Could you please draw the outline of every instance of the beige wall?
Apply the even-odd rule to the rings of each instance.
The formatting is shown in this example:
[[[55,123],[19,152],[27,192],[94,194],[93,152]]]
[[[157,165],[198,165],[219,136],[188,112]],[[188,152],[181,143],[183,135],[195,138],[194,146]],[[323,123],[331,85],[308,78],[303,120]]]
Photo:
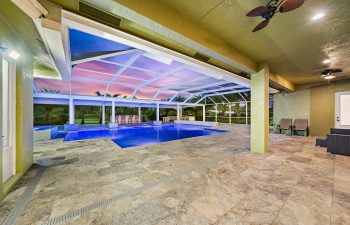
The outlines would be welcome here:
[[[306,89],[308,90],[304,90],[288,93],[287,94],[279,93],[274,95],[274,99],[273,116],[274,125],[278,124],[282,118],[301,119],[308,119],[310,122],[310,90]]]
[[[310,122],[310,136],[324,136],[328,133],[330,128],[334,127],[334,101],[336,92],[345,91],[350,91],[350,81],[339,81],[330,84],[310,88],[293,92],[286,95],[278,93],[274,97],[274,124],[278,124],[281,118],[308,118]]]

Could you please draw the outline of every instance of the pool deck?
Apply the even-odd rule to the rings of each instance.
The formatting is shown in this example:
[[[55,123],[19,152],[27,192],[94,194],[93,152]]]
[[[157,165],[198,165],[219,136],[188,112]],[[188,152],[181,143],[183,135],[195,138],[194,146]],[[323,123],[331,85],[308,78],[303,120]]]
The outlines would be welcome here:
[[[254,154],[249,152],[249,130],[246,126],[232,125],[223,125],[221,129],[227,129],[232,132],[191,138],[151,145],[122,149],[108,139],[66,142],[59,139],[35,143],[35,160],[37,164],[32,168],[0,204],[0,222],[1,224],[19,199],[23,199],[23,194],[27,187],[34,187],[27,204],[17,221],[19,225],[40,224],[59,224],[72,224],[97,225],[128,224],[202,225],[211,224],[219,225],[262,224],[305,224],[310,225],[335,224],[350,224],[350,157],[329,154],[322,148],[314,146],[315,139],[308,137],[296,137],[274,134],[270,135],[270,151],[265,154]]]

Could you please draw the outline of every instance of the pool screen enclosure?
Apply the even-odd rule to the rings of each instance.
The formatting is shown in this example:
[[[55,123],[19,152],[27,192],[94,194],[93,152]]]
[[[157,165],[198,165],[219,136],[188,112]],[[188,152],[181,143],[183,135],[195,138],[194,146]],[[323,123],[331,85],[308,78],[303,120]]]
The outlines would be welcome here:
[[[75,105],[123,106],[138,107],[175,107],[204,106],[207,101],[218,103],[209,99],[215,96],[223,96],[226,104],[231,102],[224,96],[231,94],[249,92],[249,80],[234,74],[181,54],[148,42],[116,30],[96,23],[64,11],[62,15],[62,31],[55,34],[62,39],[62,51],[55,51],[50,44],[52,40],[52,34],[48,35],[47,30],[38,21],[36,24],[45,44],[51,51],[52,58],[55,62],[58,76],[47,76],[43,74],[36,74],[33,82],[34,104],[63,104],[70,105],[70,113]],[[74,19],[81,19],[77,23]],[[243,97],[242,101],[247,101]]]

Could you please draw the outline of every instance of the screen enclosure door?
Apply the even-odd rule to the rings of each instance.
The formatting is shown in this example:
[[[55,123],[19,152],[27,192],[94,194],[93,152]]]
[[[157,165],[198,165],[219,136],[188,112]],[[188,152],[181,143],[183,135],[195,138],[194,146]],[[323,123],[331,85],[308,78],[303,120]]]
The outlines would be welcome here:
[[[1,111],[1,126],[2,158],[2,167],[3,177],[2,182],[5,183],[12,176],[16,174],[16,163],[15,132],[15,127],[16,113],[15,109],[16,105],[15,79],[16,77],[15,66],[15,62],[12,60],[0,55],[1,63],[0,91],[1,93],[0,107]]]

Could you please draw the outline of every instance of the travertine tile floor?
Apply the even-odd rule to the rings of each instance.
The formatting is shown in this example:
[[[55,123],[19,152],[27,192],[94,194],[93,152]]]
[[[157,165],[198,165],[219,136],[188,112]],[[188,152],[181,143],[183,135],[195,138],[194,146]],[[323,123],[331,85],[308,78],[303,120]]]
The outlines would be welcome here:
[[[121,149],[110,140],[105,139],[65,143],[59,140],[37,143],[35,147],[35,158],[39,165],[34,167],[2,202],[0,208],[0,223],[4,219],[40,167],[47,166],[27,206],[18,220],[17,224],[41,224],[68,213],[107,199],[114,199],[107,204],[91,208],[81,215],[73,216],[59,224],[109,224],[162,224],[197,225],[214,224],[218,225],[265,224],[304,224],[308,225],[337,224],[350,224],[350,157],[328,154],[324,148],[315,147],[313,138],[271,134],[270,139],[270,151],[265,154],[254,154],[249,152],[249,131],[246,126],[222,126],[232,132],[203,137],[199,137],[158,144],[125,149]]]

